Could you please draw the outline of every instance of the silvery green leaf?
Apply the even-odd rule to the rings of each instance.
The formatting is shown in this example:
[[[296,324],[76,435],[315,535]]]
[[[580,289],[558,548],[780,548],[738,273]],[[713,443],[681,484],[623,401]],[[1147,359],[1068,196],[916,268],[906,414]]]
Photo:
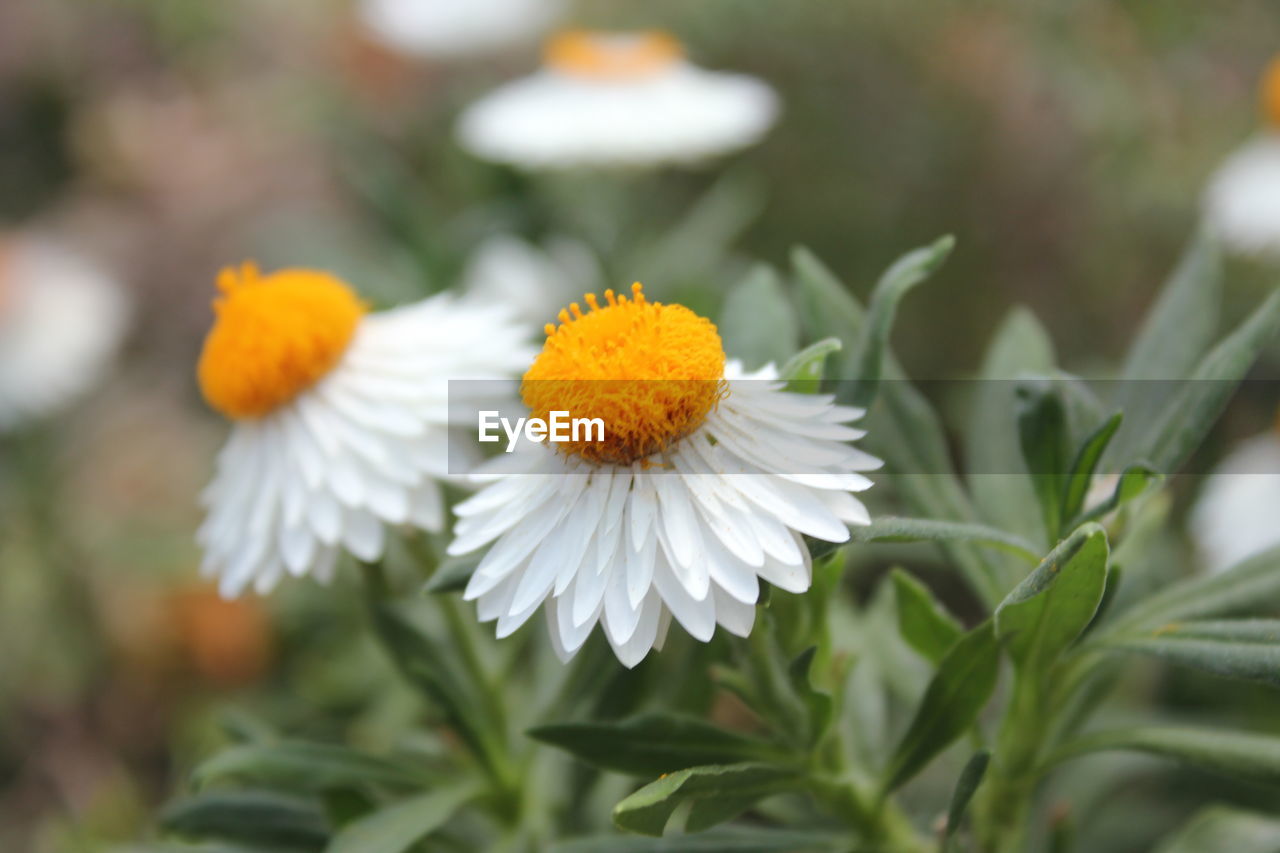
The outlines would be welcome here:
[[[621,829],[652,836],[660,836],[675,809],[683,803],[692,803],[686,828],[691,832],[696,832],[733,818],[764,798],[775,794],[799,789],[804,784],[804,775],[799,769],[759,763],[688,768],[665,776],[645,786],[618,803],[613,812],[614,823]]]
[[[749,370],[754,370],[768,363],[781,364],[797,350],[799,339],[798,323],[792,304],[773,269],[763,264],[754,267],[742,281],[730,290],[722,308],[717,326],[723,341],[725,352],[732,358],[740,359]]]

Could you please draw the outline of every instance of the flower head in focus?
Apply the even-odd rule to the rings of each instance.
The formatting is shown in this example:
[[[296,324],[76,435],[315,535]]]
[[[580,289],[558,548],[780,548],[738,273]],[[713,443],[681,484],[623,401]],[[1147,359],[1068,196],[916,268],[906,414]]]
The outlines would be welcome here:
[[[38,236],[17,234],[7,238],[0,234],[0,431],[54,412],[93,386],[117,350],[126,331],[129,311],[125,292],[111,276],[63,244]]]
[[[543,607],[557,653],[566,660],[580,648],[598,622],[621,662],[632,667],[661,643],[672,615],[691,636],[707,642],[718,625],[741,637],[751,632],[761,579],[790,592],[805,592],[811,584],[811,562],[802,534],[837,543],[849,539],[847,524],[868,524],[868,512],[852,494],[872,485],[861,472],[878,468],[880,461],[846,443],[863,435],[846,424],[862,416],[861,410],[835,405],[831,397],[788,393],[771,367],[749,376],[725,357],[715,325],[682,306],[649,302],[637,283],[630,299],[607,290],[605,304],[588,294],[586,313],[575,303],[547,331],[545,347],[525,375],[520,393],[534,417],[560,410],[605,421],[603,440],[530,445],[522,473],[507,473],[460,505],[451,554],[464,554],[492,544],[470,579],[465,597],[477,601],[481,620],[497,620],[497,635],[508,636]]]
[[[363,560],[377,560],[384,551],[384,524],[410,524],[429,531],[442,528],[442,497],[436,479],[447,473],[447,378],[506,378],[528,363],[523,334],[502,311],[441,296],[373,315],[345,283],[320,270],[286,269],[264,276],[250,263],[220,274],[215,323],[205,342],[197,373],[208,404],[234,421],[233,433],[219,457],[216,475],[203,498],[209,514],[198,535],[205,550],[203,573],[218,576],[221,594],[231,597],[250,587],[265,593],[287,574],[330,578],[341,549]]]
[[[407,55],[438,59],[449,59],[494,52],[536,39],[548,30],[564,10],[564,0],[360,0],[357,9],[361,22],[371,36],[391,50]]]
[[[553,38],[546,47],[544,67],[532,75],[499,88],[469,107],[462,116],[457,130],[460,143],[478,157],[530,169],[637,166],[693,162],[755,144],[771,126],[778,110],[774,90],[751,76],[706,71],[688,62],[678,41],[662,32],[613,33],[570,31]]]
[[[1190,531],[1208,571],[1219,572],[1246,558],[1280,545],[1280,526],[1276,522],[1276,509],[1280,504],[1280,423],[1277,428],[1243,442],[1224,458],[1205,482],[1190,517]]]
[[[1244,254],[1263,254],[1280,258],[1280,56],[1270,64],[1264,75],[1261,88],[1261,105],[1265,128],[1228,158],[1211,177],[1204,199],[1205,214],[1209,229],[1229,247]]]

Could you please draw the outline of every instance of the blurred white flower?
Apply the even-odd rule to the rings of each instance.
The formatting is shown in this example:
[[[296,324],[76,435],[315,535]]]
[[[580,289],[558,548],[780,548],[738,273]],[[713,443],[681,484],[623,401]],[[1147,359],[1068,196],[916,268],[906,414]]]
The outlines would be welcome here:
[[[529,362],[525,333],[508,321],[505,310],[468,304],[446,295],[371,315],[346,284],[323,272],[293,269],[262,276],[249,264],[221,273],[215,325],[207,337],[199,366],[200,385],[208,404],[235,421],[230,439],[219,456],[215,478],[202,497],[209,514],[197,537],[205,551],[202,573],[218,577],[220,593],[230,598],[250,587],[266,593],[287,573],[329,580],[342,549],[367,562],[382,557],[385,524],[408,524],[434,532],[443,525],[442,495],[436,480],[448,473],[448,378],[497,379],[513,376]]]
[[[559,308],[597,286],[602,274],[593,255],[585,245],[566,238],[550,238],[544,250],[514,236],[498,235],[488,238],[478,246],[469,259],[462,277],[462,291],[480,300],[507,306],[521,319],[540,325],[554,318]]]
[[[778,108],[777,96],[767,84],[750,76],[706,71],[685,60],[680,44],[668,35],[654,32],[628,33],[567,32],[553,39],[546,49],[544,67],[532,75],[499,88],[469,107],[460,118],[457,132],[460,143],[478,157],[530,169],[656,165],[694,162],[756,143],[773,124]]]
[[[65,245],[39,235],[19,234],[6,238],[0,235],[0,429],[9,429],[26,420],[48,414],[72,401],[97,381],[111,361],[126,331],[129,312],[126,293],[109,274]]]
[[[565,0],[359,0],[358,13],[361,22],[372,37],[394,51],[408,55],[439,59],[449,59],[497,51],[536,39],[548,30],[564,12]]]
[[[1280,60],[1275,60],[1264,75],[1262,86],[1262,103],[1266,129],[1228,157],[1210,179],[1204,198],[1204,212],[1209,229],[1228,247],[1241,253],[1280,257]]]
[[[1272,431],[1244,442],[1225,458],[1205,482],[1190,518],[1190,528],[1198,549],[1208,569],[1213,572],[1222,571],[1243,559],[1280,544],[1280,524],[1276,521],[1280,508],[1280,434]]]
[[[787,393],[772,367],[746,376],[736,362],[727,362],[715,326],[682,306],[648,302],[637,284],[631,301],[607,290],[605,306],[589,295],[587,313],[576,304],[560,314],[561,326],[548,325],[546,346],[525,375],[521,393],[535,418],[560,410],[604,421],[604,435],[557,445],[534,444],[489,486],[455,508],[459,519],[449,553],[460,555],[491,545],[470,579],[464,597],[477,601],[481,621],[497,620],[497,636],[507,637],[543,607],[556,653],[566,660],[582,647],[598,622],[621,663],[631,668],[661,644],[672,616],[693,638],[709,642],[717,626],[742,637],[751,631],[762,580],[795,594],[808,590],[812,581],[810,554],[801,534],[836,543],[849,540],[848,524],[869,524],[868,511],[852,493],[872,486],[862,472],[877,469],[881,461],[847,444],[864,433],[847,425],[864,412],[835,404],[830,396]]]

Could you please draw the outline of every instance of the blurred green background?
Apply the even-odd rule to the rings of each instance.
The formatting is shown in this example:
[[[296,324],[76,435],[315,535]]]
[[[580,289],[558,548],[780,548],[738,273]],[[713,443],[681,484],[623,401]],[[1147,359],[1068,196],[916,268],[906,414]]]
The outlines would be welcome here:
[[[940,281],[904,305],[895,346],[916,378],[966,376],[1010,305],[1027,303],[1054,333],[1062,363],[1086,375],[1115,360],[1197,223],[1200,188],[1218,161],[1257,128],[1256,79],[1279,42],[1275,3],[1055,1],[605,0],[579,4],[568,21],[588,26],[666,28],[682,38],[699,65],[755,73],[778,89],[784,114],[764,144],[704,169],[572,179],[524,176],[472,160],[453,145],[451,121],[471,98],[535,66],[536,47],[448,65],[397,56],[365,37],[346,4],[301,0],[176,3],[153,0],[8,0],[0,5],[0,229],[51,229],[104,261],[133,293],[136,319],[121,361],[101,388],[61,417],[0,440],[0,850],[90,851],[144,832],[154,808],[226,728],[260,723],[378,744],[416,713],[337,596],[292,583],[269,601],[221,603],[196,581],[197,499],[226,428],[201,405],[193,376],[218,268],[245,259],[333,268],[377,300],[391,302],[452,285],[485,235],[511,230],[535,241],[553,233],[590,241],[613,287],[640,277],[711,312],[749,260],[782,263],[793,244],[808,245],[863,295],[892,257],[946,232],[960,245]],[[1266,270],[1237,260],[1229,280],[1229,302],[1250,305],[1268,282]],[[1214,701],[1200,682],[1148,686],[1182,705]],[[1137,788],[1126,794],[1160,803],[1173,822],[1184,792]],[[1236,706],[1274,712],[1275,700],[1247,690]],[[599,229],[595,205],[604,203],[615,227]],[[1136,849],[1117,828],[1107,849]],[[1149,830],[1120,822],[1138,840]]]

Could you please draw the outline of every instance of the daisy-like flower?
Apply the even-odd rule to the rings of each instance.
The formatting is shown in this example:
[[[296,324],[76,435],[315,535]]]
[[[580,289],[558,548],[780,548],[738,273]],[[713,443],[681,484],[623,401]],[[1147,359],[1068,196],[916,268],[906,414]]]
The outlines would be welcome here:
[[[125,293],[111,276],[64,245],[40,236],[18,234],[7,239],[0,234],[0,429],[8,429],[61,408],[93,386],[117,350],[126,330],[129,311]]]
[[[564,0],[360,0],[357,14],[368,33],[379,42],[398,53],[436,59],[451,59],[499,51],[538,38],[549,29],[564,11]]]
[[[1276,523],[1276,507],[1280,505],[1280,423],[1277,429],[1243,442],[1222,461],[1206,481],[1190,518],[1190,529],[1207,569],[1212,572],[1222,571],[1242,560],[1280,544],[1280,527]]]
[[[588,294],[586,314],[575,304],[559,314],[560,326],[548,325],[545,347],[525,375],[520,394],[535,418],[558,410],[605,421],[603,440],[530,445],[524,473],[507,473],[455,508],[459,519],[449,552],[459,556],[492,543],[469,581],[464,597],[477,601],[481,621],[497,620],[498,637],[509,635],[543,607],[555,649],[563,660],[575,654],[599,622],[621,663],[633,667],[662,642],[671,616],[693,637],[708,642],[718,625],[741,637],[751,632],[761,579],[792,593],[806,592],[812,582],[810,557],[801,533],[835,543],[849,539],[848,525],[869,523],[866,508],[851,494],[872,484],[861,472],[877,469],[880,461],[846,443],[864,434],[846,424],[861,417],[861,410],[835,405],[831,397],[787,393],[772,367],[751,375],[726,358],[715,325],[682,306],[649,302],[637,283],[631,300],[607,290],[605,306]]]
[[[209,513],[197,536],[205,551],[202,573],[218,577],[221,594],[230,598],[250,587],[266,593],[286,574],[330,579],[341,549],[369,562],[383,554],[385,524],[408,524],[434,532],[443,526],[442,497],[436,479],[447,473],[448,377],[506,378],[529,362],[524,333],[506,319],[505,312],[440,296],[372,315],[349,286],[327,273],[302,269],[283,270],[264,276],[250,264],[220,274],[215,323],[206,340],[197,370],[200,385],[208,404],[234,421],[231,437],[219,456],[215,478],[202,497]]]
[[[1241,253],[1280,256],[1280,57],[1270,64],[1263,78],[1261,94],[1263,116],[1266,124],[1264,130],[1230,156],[1211,178],[1204,199],[1205,216],[1210,230],[1229,247]]]
[[[461,117],[457,134],[462,145],[478,157],[530,169],[653,165],[692,162],[756,143],[773,123],[777,112],[777,98],[769,86],[750,76],[705,71],[685,60],[680,42],[661,32],[615,33],[571,31],[552,38],[545,51],[544,67],[533,75],[504,86],[473,104]]]

